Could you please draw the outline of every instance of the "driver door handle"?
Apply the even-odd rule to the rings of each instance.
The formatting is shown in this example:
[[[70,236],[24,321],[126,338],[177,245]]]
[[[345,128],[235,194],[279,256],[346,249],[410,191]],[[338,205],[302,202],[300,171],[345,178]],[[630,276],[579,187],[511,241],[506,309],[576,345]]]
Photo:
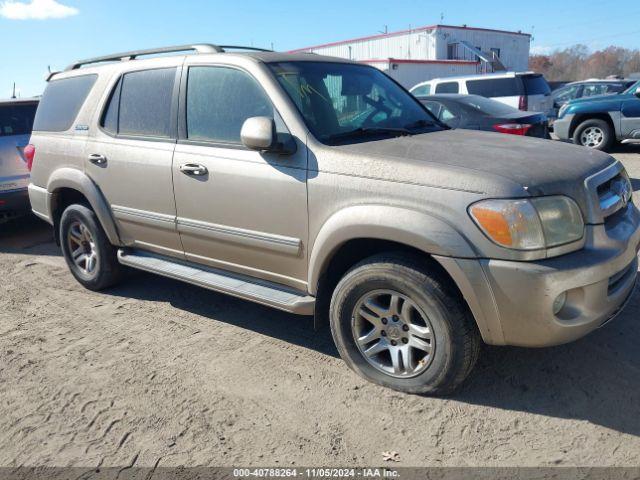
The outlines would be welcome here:
[[[183,164],[179,167],[181,172],[187,175],[194,176],[203,176],[208,174],[208,170],[204,165],[189,163]]]
[[[106,164],[107,160],[107,159],[104,155],[98,154],[91,154],[88,156],[88,160],[92,163],[93,163],[97,165],[102,165]]]

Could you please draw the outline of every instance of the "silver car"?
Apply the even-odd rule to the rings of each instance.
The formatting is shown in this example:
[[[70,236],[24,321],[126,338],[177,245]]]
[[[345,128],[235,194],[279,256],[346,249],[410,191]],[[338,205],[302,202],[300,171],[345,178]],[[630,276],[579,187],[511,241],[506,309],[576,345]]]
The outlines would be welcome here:
[[[452,130],[439,122],[418,100],[378,69],[337,58],[233,49],[210,44],[122,53],[79,62],[51,78],[37,112],[32,139],[35,156],[29,193],[34,213],[52,224],[72,275],[87,288],[98,291],[118,283],[126,265],[297,314],[314,315],[318,324],[328,319],[340,355],[352,369],[373,382],[405,392],[437,394],[452,392],[473,370],[481,343],[540,347],[572,341],[604,325],[618,313],[632,293],[638,268],[640,213],[632,201],[630,181],[622,164],[608,155],[565,144],[488,132]],[[142,59],[147,54],[179,52],[190,49],[196,53]]]
[[[0,101],[0,222],[30,211],[27,189],[29,182],[29,171],[28,160],[29,148],[25,153],[25,147],[28,145],[38,101],[33,99],[13,100]]]

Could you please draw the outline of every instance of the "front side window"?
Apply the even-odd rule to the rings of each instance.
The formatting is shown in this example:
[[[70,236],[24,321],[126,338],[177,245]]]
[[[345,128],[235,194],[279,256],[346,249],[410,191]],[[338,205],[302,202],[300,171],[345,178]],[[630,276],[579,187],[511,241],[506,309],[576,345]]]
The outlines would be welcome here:
[[[578,97],[579,92],[582,87],[581,85],[574,85],[570,86],[564,87],[553,93],[553,97],[555,101],[560,103],[567,102],[574,99]]]
[[[241,70],[225,67],[191,67],[189,71],[186,104],[187,138],[191,140],[237,144],[241,143],[240,135],[243,124],[248,118],[262,116],[274,118],[278,126],[280,120],[271,102],[264,91],[254,78]]]
[[[414,89],[411,93],[415,96],[426,96],[430,94],[430,84],[426,84],[418,87]]]
[[[366,141],[381,136],[415,133],[429,129],[439,129],[433,116],[410,94],[379,70],[373,67],[348,63],[310,62],[288,62],[268,64],[278,81],[298,108],[307,126],[319,141],[331,145],[344,140]]]
[[[33,130],[40,131],[62,132],[67,130],[71,127],[94,84],[98,76],[93,74],[53,80],[49,82],[38,107],[33,126]]]
[[[31,133],[37,106],[37,103],[10,103],[4,105],[0,104],[0,136],[26,135]]]

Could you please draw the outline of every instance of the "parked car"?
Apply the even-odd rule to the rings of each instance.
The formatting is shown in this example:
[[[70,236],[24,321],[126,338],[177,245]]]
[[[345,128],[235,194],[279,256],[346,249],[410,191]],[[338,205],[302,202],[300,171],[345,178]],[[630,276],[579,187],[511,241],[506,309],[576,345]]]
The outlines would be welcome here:
[[[417,97],[427,108],[434,115],[442,122],[452,128],[489,131],[542,138],[549,138],[548,127],[548,120],[545,114],[537,113],[527,113],[491,99],[475,95],[443,94]]]
[[[453,391],[473,369],[482,340],[488,344],[539,347],[572,341],[605,324],[621,310],[635,286],[640,238],[640,213],[632,202],[630,181],[622,164],[610,156],[559,143],[521,137],[450,129],[438,121],[419,101],[377,68],[332,57],[257,51],[229,52],[214,44],[121,53],[77,63],[51,78],[37,112],[32,139],[35,155],[29,192],[34,212],[52,224],[71,272],[84,287],[100,291],[118,282],[126,265],[294,313],[327,318],[338,350],[345,363],[366,379],[404,392],[441,394]],[[141,59],[146,54],[181,52],[188,49],[197,53]]]
[[[38,102],[36,99],[13,99],[0,101],[0,223],[30,211],[27,189],[29,182],[28,158],[29,148],[25,153],[25,147],[29,144],[29,139]]]
[[[418,84],[410,90],[412,94],[418,97],[433,94],[472,94],[490,98],[523,111],[531,111],[549,114],[553,112],[553,101],[551,97],[551,90],[543,75],[530,72],[519,73],[515,72],[504,72],[500,73],[442,78],[435,79]]]
[[[622,93],[635,84],[637,80],[604,80],[593,79],[582,81],[570,83],[559,89],[552,92],[555,107],[559,108],[569,101],[580,98],[597,96],[602,95],[614,95]]]
[[[638,82],[621,94],[616,95],[577,99],[567,103],[560,109],[558,117],[554,125],[554,132],[560,140],[572,140],[575,144],[598,150],[607,151],[618,141],[625,142],[629,141],[640,140],[640,82]]]

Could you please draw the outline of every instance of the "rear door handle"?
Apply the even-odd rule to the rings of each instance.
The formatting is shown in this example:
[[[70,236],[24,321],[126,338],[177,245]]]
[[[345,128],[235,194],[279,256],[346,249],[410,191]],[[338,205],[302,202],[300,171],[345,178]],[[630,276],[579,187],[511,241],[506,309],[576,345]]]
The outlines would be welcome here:
[[[107,159],[104,155],[98,154],[91,154],[88,156],[88,160],[92,163],[98,165],[103,165],[107,163]]]
[[[182,164],[179,168],[181,172],[187,175],[194,176],[203,176],[208,174],[208,170],[205,166],[198,164],[186,163],[188,164]]]

